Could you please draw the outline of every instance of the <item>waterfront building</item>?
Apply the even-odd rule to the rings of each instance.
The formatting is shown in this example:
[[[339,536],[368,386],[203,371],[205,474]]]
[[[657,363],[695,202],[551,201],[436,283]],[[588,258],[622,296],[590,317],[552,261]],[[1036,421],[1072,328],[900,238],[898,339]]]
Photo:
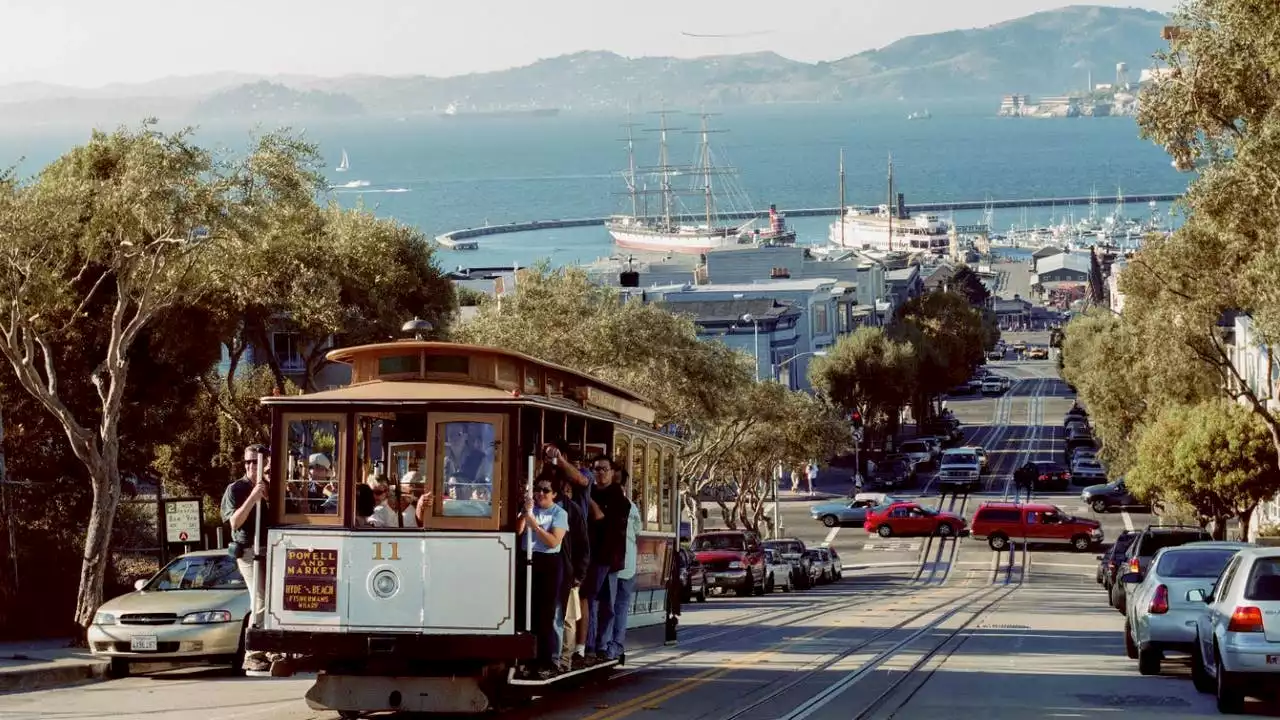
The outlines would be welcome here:
[[[769,280],[752,283],[685,285],[628,289],[628,295],[646,302],[658,302],[674,312],[688,311],[698,323],[705,337],[719,340],[754,357],[758,378],[772,378],[797,390],[810,390],[807,375],[812,353],[829,349],[839,337],[871,322],[872,315],[859,306],[856,285],[831,278]],[[735,307],[745,309],[727,329],[724,319]],[[759,301],[758,312],[751,312],[746,304],[737,306],[732,303],[747,303]],[[795,316],[783,308],[794,308]]]
[[[1048,256],[1036,261],[1035,276],[1035,284],[1046,288],[1062,284],[1087,283],[1091,264],[1089,255],[1082,253],[1068,253],[1064,252]]]

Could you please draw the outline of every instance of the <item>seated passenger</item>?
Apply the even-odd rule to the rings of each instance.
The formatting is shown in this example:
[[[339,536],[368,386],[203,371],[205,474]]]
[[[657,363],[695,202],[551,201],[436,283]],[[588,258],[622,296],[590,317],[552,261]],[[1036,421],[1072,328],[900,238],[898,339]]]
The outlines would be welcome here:
[[[565,510],[555,503],[557,493],[550,480],[542,479],[535,481],[532,506],[526,500],[516,528],[521,537],[522,549],[532,546],[532,612],[531,623],[537,642],[537,656],[533,674],[540,679],[548,679],[556,673],[556,654],[559,644],[555,631],[555,622],[562,584],[562,572],[561,543],[568,530],[568,517]]]

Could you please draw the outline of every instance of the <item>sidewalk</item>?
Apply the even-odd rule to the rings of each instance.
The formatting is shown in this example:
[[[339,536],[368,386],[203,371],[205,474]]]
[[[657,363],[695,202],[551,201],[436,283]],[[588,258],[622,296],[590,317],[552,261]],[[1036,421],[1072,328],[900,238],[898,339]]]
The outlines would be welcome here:
[[[86,648],[69,647],[70,640],[47,640],[41,641],[0,643],[0,693],[26,692],[106,679],[110,665],[108,660],[93,657]]]

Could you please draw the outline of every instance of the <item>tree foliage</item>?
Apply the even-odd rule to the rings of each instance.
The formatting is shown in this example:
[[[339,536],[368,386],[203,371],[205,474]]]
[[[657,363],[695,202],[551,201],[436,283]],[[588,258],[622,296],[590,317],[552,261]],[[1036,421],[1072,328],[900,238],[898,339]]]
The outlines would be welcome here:
[[[960,265],[947,283],[947,289],[962,295],[967,299],[970,305],[976,308],[983,308],[991,298],[991,293],[976,272],[967,265]]]
[[[1096,252],[1096,248],[1090,247],[1090,267],[1088,279],[1088,297],[1090,302],[1097,306],[1103,306],[1106,302],[1106,286],[1100,262]]]
[[[1259,501],[1270,497],[1280,490],[1280,474],[1269,432],[1264,422],[1248,409],[1227,399],[1213,399],[1194,405],[1169,405],[1157,416],[1138,444],[1137,459],[1126,483],[1136,494],[1152,503],[1182,503],[1195,510],[1202,521],[1214,521],[1220,534],[1227,518],[1239,517],[1243,535],[1247,537],[1250,518]]]
[[[991,332],[980,311],[970,306],[966,298],[958,293],[946,291],[934,291],[911,299],[898,308],[889,336],[898,341],[910,344],[914,349],[915,381],[912,385],[916,393],[915,415],[918,419],[927,416],[929,400],[968,380],[976,367],[982,363],[984,350],[991,341]]]
[[[826,356],[815,359],[810,366],[809,374],[812,385],[846,412],[859,411],[865,423],[873,429],[892,429],[901,408],[912,399],[916,380],[915,348],[908,343],[892,339],[881,327],[863,327],[851,334],[841,337]]]

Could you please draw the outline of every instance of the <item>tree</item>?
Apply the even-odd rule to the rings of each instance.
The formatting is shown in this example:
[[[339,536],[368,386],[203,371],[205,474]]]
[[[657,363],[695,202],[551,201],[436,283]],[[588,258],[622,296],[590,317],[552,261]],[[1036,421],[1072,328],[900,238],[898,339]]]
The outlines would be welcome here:
[[[991,293],[976,272],[967,265],[960,265],[947,283],[947,289],[960,294],[966,298],[971,306],[977,308],[982,308],[986,306],[991,297]]]
[[[965,297],[953,292],[935,291],[911,299],[899,307],[889,333],[890,337],[900,342],[908,342],[914,349],[916,376],[913,386],[916,392],[914,407],[917,421],[929,415],[929,401],[968,379],[981,362],[990,336],[980,313],[969,305]]]
[[[901,408],[912,399],[915,380],[915,349],[910,344],[891,339],[881,327],[862,327],[850,335],[842,336],[826,356],[815,359],[810,367],[809,374],[812,385],[846,412],[859,411],[869,425],[892,432]]]
[[[444,335],[457,305],[452,285],[434,262],[434,250],[418,230],[392,220],[375,217],[361,207],[346,210],[334,203],[323,207],[310,203],[285,216],[267,215],[262,222],[264,229],[242,252],[242,264],[250,270],[242,282],[228,288],[223,333],[234,370],[248,347],[271,348],[271,333],[286,330],[294,335],[301,362],[300,385],[306,391],[315,391],[315,377],[333,347],[394,339],[405,321],[415,317],[431,321],[437,335]],[[278,357],[270,352],[261,354],[276,379],[277,391],[286,392],[285,372]],[[234,382],[235,372],[226,375],[227,382]]]
[[[1273,41],[1280,29],[1280,7],[1245,0],[1191,0],[1177,12],[1168,50],[1156,57],[1167,66],[1164,78],[1143,91],[1138,121],[1142,135],[1167,149],[1178,169],[1199,171],[1184,200],[1187,222],[1169,238],[1150,238],[1119,279],[1126,296],[1126,315],[1134,298],[1147,305],[1149,315],[1167,321],[1199,361],[1220,375],[1229,391],[1244,401],[1265,422],[1280,456],[1280,419],[1269,405],[1270,396],[1261,396],[1246,384],[1216,326],[1225,313],[1246,313],[1252,317],[1265,343],[1273,345],[1280,336],[1280,232],[1280,199],[1274,191],[1280,180],[1280,116],[1276,112],[1279,96],[1272,80],[1280,71],[1280,47]]]
[[[1233,517],[1239,518],[1243,537],[1247,537],[1251,516],[1258,503],[1280,491],[1280,474],[1269,432],[1264,422],[1247,408],[1227,399],[1214,399],[1194,405],[1167,406],[1145,432],[1138,446],[1137,461],[1128,478],[1127,485],[1148,502],[1183,503],[1194,509],[1202,521],[1213,521],[1217,539],[1224,539],[1226,519]]]
[[[276,208],[302,196],[301,187],[314,187],[314,175],[302,170],[306,160],[297,147],[265,139],[239,167],[220,162],[190,142],[190,133],[162,134],[145,123],[140,129],[94,134],[86,145],[73,149],[26,184],[7,174],[0,181],[0,300],[0,354],[9,362],[17,383],[57,422],[90,481],[92,504],[84,542],[75,619],[86,628],[101,601],[111,534],[121,493],[122,419],[137,356],[161,316],[196,303],[221,282],[246,233],[251,233],[263,208]],[[96,352],[90,373],[60,374],[59,359],[74,352]],[[69,347],[68,339],[97,319],[104,328],[100,343]],[[94,397],[91,409],[73,407],[68,397]],[[91,314],[100,306],[106,311],[101,319]]]
[[[1101,307],[1105,305],[1106,301],[1106,286],[1100,262],[1097,256],[1096,248],[1090,247],[1090,268],[1088,280],[1088,296],[1090,301],[1093,305]]]

